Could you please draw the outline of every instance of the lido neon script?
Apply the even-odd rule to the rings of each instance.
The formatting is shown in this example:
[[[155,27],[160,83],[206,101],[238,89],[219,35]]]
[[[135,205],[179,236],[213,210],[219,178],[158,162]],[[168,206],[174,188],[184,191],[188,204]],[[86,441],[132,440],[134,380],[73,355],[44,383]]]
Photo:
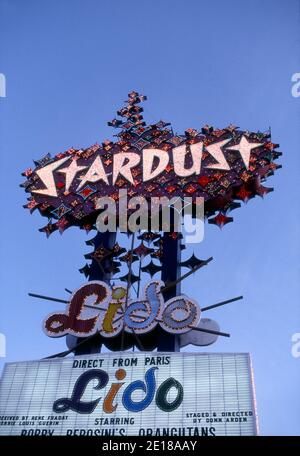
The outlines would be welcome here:
[[[132,299],[128,299],[126,287],[116,286],[111,288],[103,281],[92,281],[80,287],[72,296],[66,312],[60,313],[56,312],[48,315],[44,322],[44,330],[49,337],[60,337],[69,334],[79,337],[89,336],[98,332],[105,337],[113,337],[117,335],[123,330],[127,332],[140,334],[150,332],[159,324],[165,331],[175,334],[183,334],[196,327],[200,321],[201,310],[198,303],[184,295],[181,295],[165,301],[161,292],[164,285],[162,281],[154,280],[145,285],[144,296]]]

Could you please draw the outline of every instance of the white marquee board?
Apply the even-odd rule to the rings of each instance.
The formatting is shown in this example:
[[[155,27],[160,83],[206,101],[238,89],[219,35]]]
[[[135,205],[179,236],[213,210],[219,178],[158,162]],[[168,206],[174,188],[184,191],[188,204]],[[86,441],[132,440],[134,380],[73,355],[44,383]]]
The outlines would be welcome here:
[[[257,435],[257,423],[252,372],[249,353],[130,353],[113,353],[82,356],[70,358],[10,363],[5,364],[0,386],[0,435],[120,435],[188,436],[217,435]],[[77,403],[74,397],[74,388],[79,381],[81,385],[77,393]]]

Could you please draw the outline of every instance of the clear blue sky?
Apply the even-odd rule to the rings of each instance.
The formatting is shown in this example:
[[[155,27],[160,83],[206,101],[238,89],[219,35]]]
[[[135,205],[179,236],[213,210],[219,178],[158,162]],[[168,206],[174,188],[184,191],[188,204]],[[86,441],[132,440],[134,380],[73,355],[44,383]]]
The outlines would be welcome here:
[[[211,312],[209,316],[218,320],[222,330],[231,332],[231,339],[220,339],[206,351],[224,351],[251,352],[253,360],[261,434],[300,434],[300,359],[291,356],[291,334],[300,331],[299,282],[299,100],[291,96],[291,75],[300,71],[299,50],[299,0],[210,1],[190,0],[141,1],[53,0],[0,0],[0,70],[7,78],[7,98],[0,98],[1,129],[0,134],[1,198],[1,278],[0,331],[7,336],[7,361],[37,359],[65,349],[64,339],[50,340],[42,333],[41,324],[46,314],[61,307],[57,304],[27,297],[29,291],[65,298],[64,286],[73,290],[85,281],[77,270],[84,265],[83,255],[91,250],[83,243],[89,236],[75,228],[67,230],[62,237],[56,232],[48,239],[37,230],[46,223],[37,213],[32,216],[21,207],[25,202],[25,193],[18,185],[23,180],[20,173],[47,152],[54,154],[72,146],[80,148],[112,137],[113,130],[106,126],[132,88],[148,95],[149,100],[145,105],[145,119],[152,122],[162,119],[170,122],[179,133],[190,127],[199,128],[207,123],[221,128],[233,123],[246,130],[265,130],[271,125],[273,142],[279,142],[284,154],[280,161],[284,167],[266,184],[276,189],[263,200],[257,198],[233,212],[234,222],[220,231],[216,226],[206,226],[205,241],[194,248],[200,258],[214,257],[214,262],[184,282],[183,290],[204,306],[243,293],[245,300]],[[0,358],[0,369],[6,359]]]

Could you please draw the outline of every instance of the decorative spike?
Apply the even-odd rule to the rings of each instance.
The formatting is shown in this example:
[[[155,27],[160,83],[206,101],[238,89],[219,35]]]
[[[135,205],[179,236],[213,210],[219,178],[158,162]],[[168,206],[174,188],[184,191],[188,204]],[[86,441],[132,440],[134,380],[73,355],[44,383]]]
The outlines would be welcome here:
[[[29,209],[31,214],[37,207],[38,209],[39,204],[38,201],[37,203],[33,197],[32,199],[30,199],[28,203],[25,205],[23,205],[23,207]]]
[[[66,218],[64,217],[63,217],[58,221],[57,221],[55,225],[56,225],[61,235],[68,227],[68,222]]]
[[[121,256],[118,258],[119,260],[128,264],[131,262],[132,263],[138,260],[138,256],[134,254],[131,254],[131,252],[127,252],[125,255]]]
[[[239,199],[243,200],[246,204],[248,200],[254,197],[253,193],[250,191],[248,191],[244,186],[239,189],[239,190],[236,194],[236,198]]]
[[[152,278],[157,272],[161,271],[161,266],[156,265],[151,259],[150,263],[147,265],[141,268],[142,271],[148,273],[151,277]]]
[[[102,245],[100,245],[96,250],[83,256],[87,259],[94,259],[98,262],[100,263],[104,260],[102,259],[109,257],[111,252]]]
[[[111,126],[115,128],[121,128],[123,124],[123,122],[115,118],[116,119],[114,119],[106,124],[108,124],[108,126]]]
[[[147,125],[143,120],[143,116],[142,116],[141,112],[143,112],[143,108],[136,105],[148,98],[140,94],[134,91],[128,94],[128,100],[126,101],[127,105],[117,111],[117,115],[126,119],[124,122],[116,118],[109,122],[108,121],[108,125],[113,127],[118,128],[122,127],[123,130],[120,134],[122,135],[126,129],[128,131],[132,129],[136,129]]]
[[[155,240],[162,237],[161,236],[159,233],[151,232],[150,230],[149,232],[145,232],[143,233],[139,236],[138,237],[139,240],[145,241],[149,244]]]
[[[193,253],[191,257],[188,259],[180,263],[180,266],[185,267],[189,269],[193,269],[198,266],[201,266],[207,263],[203,260],[197,258],[194,253]]]
[[[150,255],[152,259],[153,258],[158,259],[160,262],[163,255],[163,248],[159,248],[159,249],[155,251],[155,252]]]
[[[153,252],[154,252],[154,249],[146,247],[142,241],[141,244],[133,250],[133,254],[134,252],[139,258],[143,258]]]
[[[49,163],[49,162],[53,161],[53,157],[52,159],[50,153],[49,153],[45,155],[45,156],[38,160],[33,160],[34,163],[36,167],[42,167]]]
[[[55,231],[59,228],[56,225],[49,222],[47,225],[39,229],[40,232],[44,232],[46,234],[47,238]]]
[[[232,124],[231,124],[225,129],[227,130],[231,132],[232,132],[238,129],[239,127],[236,126]]]
[[[232,222],[234,218],[230,217],[229,217],[222,213],[219,213],[218,215],[213,218],[208,220],[208,223],[217,225],[218,226],[221,228],[228,223]]]
[[[32,175],[33,174],[33,170],[31,168],[27,168],[24,172],[21,173],[22,176],[28,177]]]
[[[79,268],[79,272],[85,275],[85,277],[88,277],[90,274],[90,267],[87,263],[85,266],[80,269]]]
[[[241,203],[235,202],[233,202],[229,204],[227,209],[227,206],[225,209],[231,212],[232,211],[236,209],[241,207]]]
[[[26,191],[32,184],[33,183],[29,180],[27,180],[20,184],[20,187],[25,188]]]
[[[85,240],[86,245],[90,246],[94,246],[96,241],[97,236],[93,238],[86,241]]]
[[[261,185],[261,186],[256,189],[256,193],[263,198],[265,195],[273,191],[275,189],[271,188],[265,187]]]
[[[214,129],[213,127],[209,125],[205,125],[201,130],[203,134],[208,134],[212,133]]]
[[[126,250],[126,249],[122,247],[117,243],[112,247],[111,252],[111,253],[113,257],[117,257],[127,251]]]
[[[84,229],[85,230],[87,234],[92,230],[94,229],[94,226],[91,224],[84,224],[83,226],[82,224],[82,229]]]

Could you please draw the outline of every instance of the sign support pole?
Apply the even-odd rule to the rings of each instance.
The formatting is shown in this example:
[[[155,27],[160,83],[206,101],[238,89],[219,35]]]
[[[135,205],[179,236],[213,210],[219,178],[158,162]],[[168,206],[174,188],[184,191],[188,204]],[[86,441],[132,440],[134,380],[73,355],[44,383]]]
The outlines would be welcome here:
[[[88,279],[89,281],[96,280],[103,281],[109,283],[112,273],[109,272],[105,272],[105,270],[113,259],[109,258],[103,260],[100,266],[96,259],[93,259],[90,266],[90,270]],[[75,356],[83,355],[88,354],[100,353],[102,344],[101,337],[94,338],[78,347],[74,352]],[[106,232],[104,233],[98,233],[94,239],[94,250],[101,246],[109,250],[113,247],[116,241],[116,232]],[[67,344],[70,349],[70,346],[75,345],[83,339],[78,338],[69,335],[67,338]]]
[[[163,233],[163,249],[161,278],[165,283],[166,285],[171,282],[175,282],[180,276],[181,248],[181,244],[180,233],[176,233],[179,235],[175,238],[171,237],[169,232]],[[180,352],[179,336],[171,334],[159,328],[158,335],[158,345],[157,350],[161,352],[163,351],[170,352]],[[166,290],[163,294],[165,301],[176,296],[180,295],[181,284],[179,282],[173,287]],[[174,224],[174,213],[172,210],[171,215]]]

